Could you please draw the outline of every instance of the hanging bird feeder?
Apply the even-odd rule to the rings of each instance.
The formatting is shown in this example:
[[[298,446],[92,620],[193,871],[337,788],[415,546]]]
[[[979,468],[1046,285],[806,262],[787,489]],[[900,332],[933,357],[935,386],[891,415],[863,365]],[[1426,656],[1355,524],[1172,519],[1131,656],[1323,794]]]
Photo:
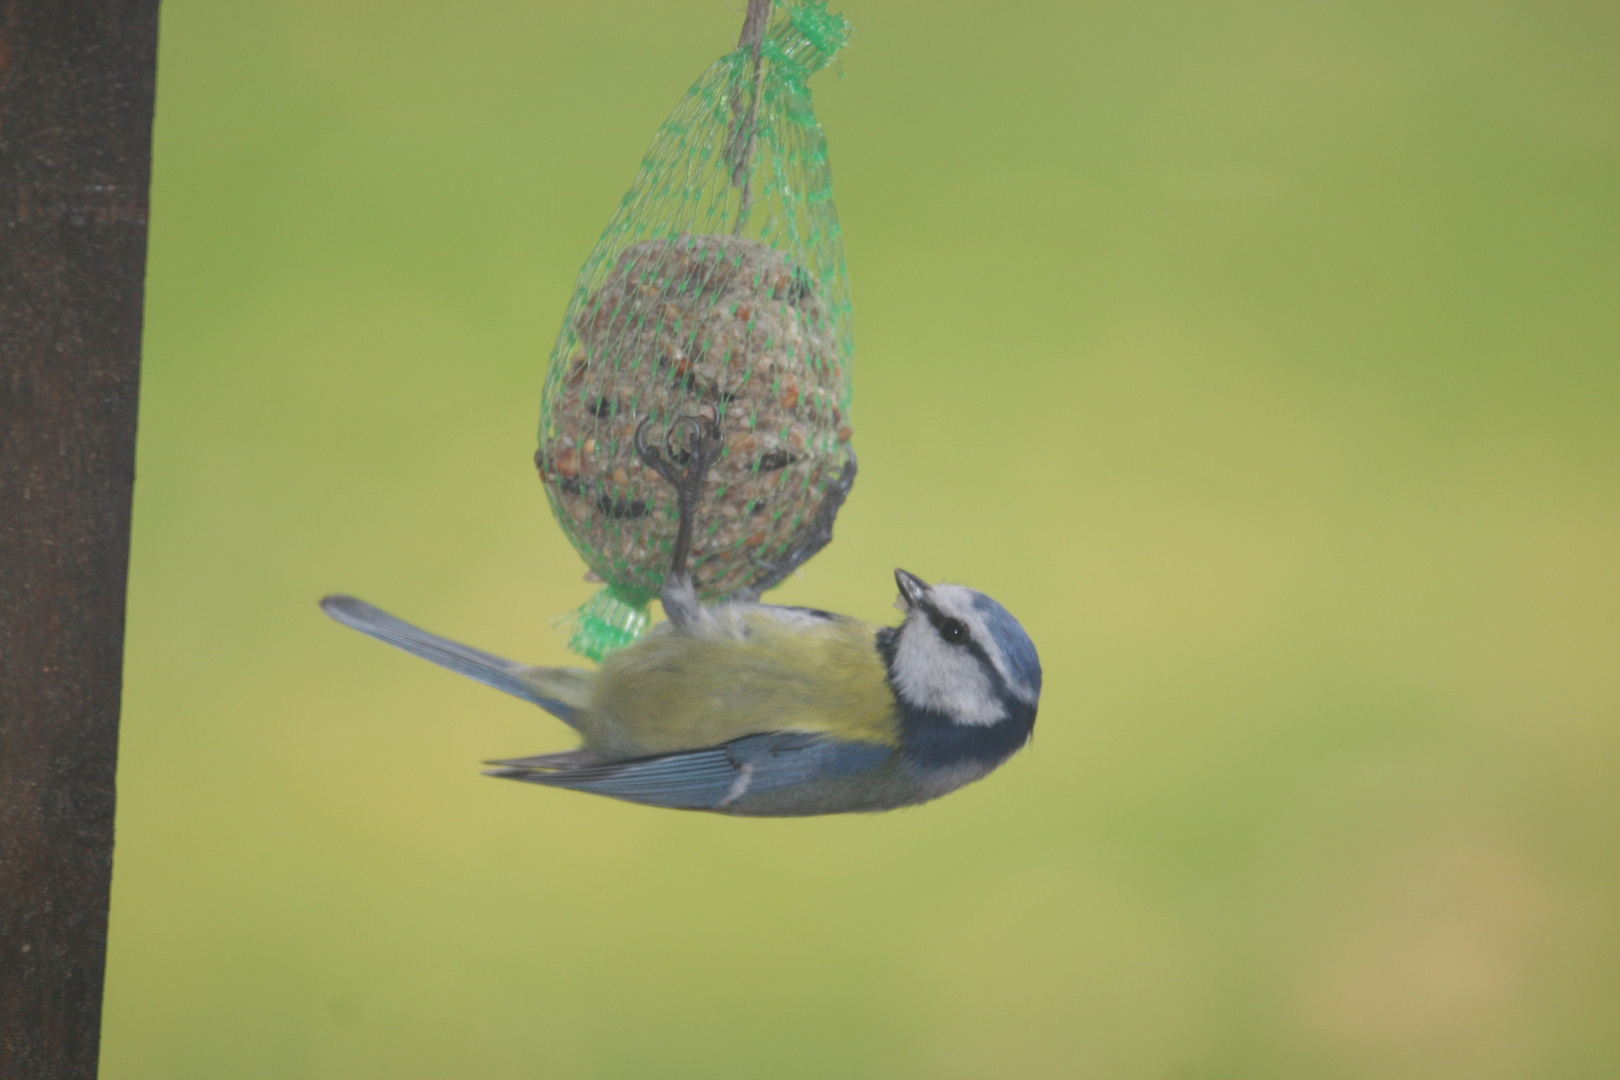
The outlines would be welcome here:
[[[755,596],[777,583],[830,539],[833,520],[855,475],[850,416],[853,339],[849,287],[824,134],[814,114],[808,81],[848,41],[849,25],[822,1],[754,2],[742,44],[703,74],[660,128],[629,191],[579,274],[545,381],[537,465],[557,520],[604,588],[575,615],[570,647],[595,659],[639,637],[667,572],[679,521],[673,492],[637,451],[637,433],[678,460],[693,417],[718,430],[723,442],[695,520],[692,568],[699,597],[708,602]]]

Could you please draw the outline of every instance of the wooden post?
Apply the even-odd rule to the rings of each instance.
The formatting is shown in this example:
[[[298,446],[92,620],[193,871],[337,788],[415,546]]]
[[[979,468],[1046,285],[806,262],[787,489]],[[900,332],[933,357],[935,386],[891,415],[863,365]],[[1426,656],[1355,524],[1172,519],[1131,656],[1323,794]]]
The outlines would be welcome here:
[[[0,1077],[34,1080],[85,1080],[96,1075],[113,843],[114,793],[142,314],[158,0],[0,0]]]

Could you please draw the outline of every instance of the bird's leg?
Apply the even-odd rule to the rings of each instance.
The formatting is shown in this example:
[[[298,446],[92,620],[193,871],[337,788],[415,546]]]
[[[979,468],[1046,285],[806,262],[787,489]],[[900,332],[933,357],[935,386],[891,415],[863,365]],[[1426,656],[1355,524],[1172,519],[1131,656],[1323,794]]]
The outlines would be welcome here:
[[[635,446],[640,459],[660,475],[676,489],[679,524],[668,573],[660,597],[668,617],[682,631],[695,630],[701,619],[701,609],[688,565],[696,514],[708,472],[719,457],[724,442],[717,419],[686,415],[675,419],[666,433],[662,447],[646,445],[645,432],[651,421],[650,415],[635,431]],[[684,446],[677,445],[679,435],[685,435]]]

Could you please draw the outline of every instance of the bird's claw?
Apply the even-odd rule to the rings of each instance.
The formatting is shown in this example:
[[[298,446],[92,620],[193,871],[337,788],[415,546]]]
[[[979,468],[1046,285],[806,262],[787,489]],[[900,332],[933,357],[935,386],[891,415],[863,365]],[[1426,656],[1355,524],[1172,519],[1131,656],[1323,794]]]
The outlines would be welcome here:
[[[640,459],[672,485],[683,500],[690,498],[694,505],[701,492],[708,471],[718,459],[724,441],[716,418],[686,415],[674,419],[665,433],[662,447],[647,445],[646,432],[653,419],[650,415],[638,425],[634,436],[635,448]],[[676,439],[683,434],[687,435],[682,444]]]

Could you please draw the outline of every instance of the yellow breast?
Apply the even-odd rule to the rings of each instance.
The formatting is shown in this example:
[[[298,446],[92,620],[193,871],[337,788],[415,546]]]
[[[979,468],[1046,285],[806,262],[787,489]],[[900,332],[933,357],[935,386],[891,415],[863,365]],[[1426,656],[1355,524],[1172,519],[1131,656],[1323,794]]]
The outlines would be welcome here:
[[[595,680],[590,708],[583,718],[585,748],[610,757],[642,756],[715,745],[750,734],[778,731],[824,732],[845,739],[895,745],[899,726],[882,659],[875,646],[876,625],[853,619],[785,621],[764,611],[743,611],[704,637],[658,630],[608,658]]]

